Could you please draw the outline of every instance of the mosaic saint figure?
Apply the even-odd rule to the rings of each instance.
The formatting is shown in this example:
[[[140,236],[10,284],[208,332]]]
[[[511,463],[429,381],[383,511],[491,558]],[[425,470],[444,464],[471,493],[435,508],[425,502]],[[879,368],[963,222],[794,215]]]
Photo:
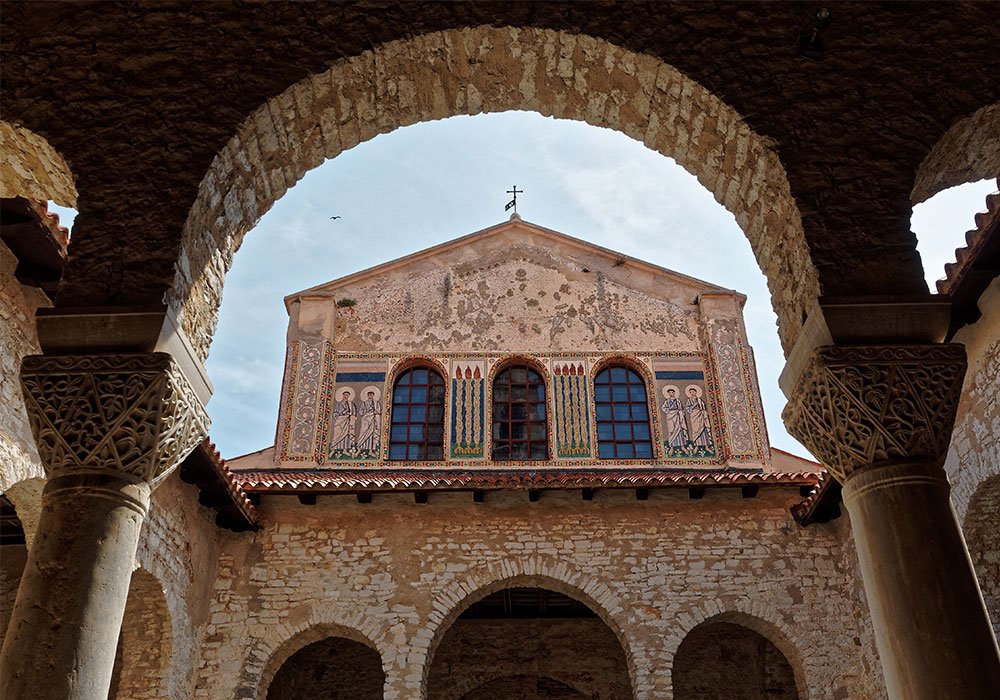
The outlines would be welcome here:
[[[676,387],[668,386],[663,389],[665,400],[660,408],[665,414],[666,429],[665,433],[667,444],[671,447],[684,448],[688,439],[688,432],[684,415],[684,407],[677,394]]]
[[[688,432],[690,442],[696,448],[700,446],[711,446],[712,442],[710,434],[709,421],[707,406],[697,387],[690,385],[687,389],[687,398],[685,402],[685,412],[687,416]]]
[[[353,400],[353,391],[345,388],[340,395],[340,399],[334,403],[333,412],[333,427],[331,452],[352,452],[355,448],[355,426],[358,413],[357,407]]]
[[[382,409],[381,404],[377,397],[374,388],[368,387],[365,391],[365,397],[360,406],[360,420],[357,444],[359,450],[377,454],[380,448],[380,442],[382,426]]]

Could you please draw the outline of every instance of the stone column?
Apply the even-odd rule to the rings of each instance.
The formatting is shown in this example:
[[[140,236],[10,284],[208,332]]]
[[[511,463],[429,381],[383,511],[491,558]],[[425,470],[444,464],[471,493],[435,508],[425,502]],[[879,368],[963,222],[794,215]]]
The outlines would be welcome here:
[[[21,379],[32,430],[49,478],[42,497],[42,512],[36,539],[31,548],[0,657],[0,697],[12,700],[104,700],[107,696],[140,531],[149,503],[150,490],[207,434],[208,421],[202,403],[170,354],[156,352],[78,356],[27,356],[22,362]]]
[[[844,486],[843,495],[851,523],[889,697],[895,700],[994,700],[1000,696],[1000,654],[949,496],[950,489],[942,465],[947,451],[966,366],[962,345],[909,345],[905,346],[825,346],[815,350],[799,379],[783,418],[790,431],[818,457]]]

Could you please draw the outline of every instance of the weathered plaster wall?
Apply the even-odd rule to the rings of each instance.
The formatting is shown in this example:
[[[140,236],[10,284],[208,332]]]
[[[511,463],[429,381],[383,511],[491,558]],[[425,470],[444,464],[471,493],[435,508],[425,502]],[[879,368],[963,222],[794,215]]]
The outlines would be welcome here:
[[[256,110],[218,154],[200,184],[198,198],[188,216],[170,302],[182,311],[183,328],[201,354],[207,355],[226,273],[243,237],[283,193],[313,167],[374,136],[405,125],[455,115],[520,109],[531,110],[618,130],[679,161],[738,219],[768,280],[783,342],[790,348],[804,312],[819,293],[819,283],[783,166],[769,142],[750,129],[737,112],[690,78],[653,57],[627,51],[599,39],[555,31],[482,26],[418,36],[381,45],[298,82]]]
[[[485,692],[482,688],[493,681],[520,676],[552,679],[575,690],[579,695],[596,700],[629,700],[632,696],[624,651],[613,632],[600,619],[546,619],[528,620],[510,619],[506,620],[458,620],[445,635],[435,653],[429,676],[427,697],[431,700],[462,700],[470,693],[477,698]]]
[[[959,331],[954,340],[966,344],[968,367],[945,467],[952,485],[952,499],[968,545],[995,631],[1000,637],[1000,279],[996,279],[978,301],[982,315],[978,322]]]
[[[523,493],[489,494],[484,504],[473,504],[468,494],[432,495],[429,504],[417,506],[407,494],[376,496],[373,504],[361,505],[351,496],[320,497],[317,505],[306,507],[289,497],[266,497],[261,505],[266,529],[226,541],[221,554],[195,697],[262,697],[259,682],[276,672],[269,660],[278,649],[279,665],[290,653],[285,642],[321,625],[350,630],[380,652],[386,674],[386,698],[421,698],[429,661],[447,629],[466,605],[496,589],[512,585],[538,586],[570,594],[590,606],[613,631],[623,647],[637,698],[671,698],[669,671],[675,652],[687,632],[700,622],[726,611],[739,611],[776,628],[791,644],[782,651],[805,680],[804,699],[878,697],[866,689],[855,614],[854,584],[845,568],[842,532],[832,527],[799,528],[787,511],[798,492],[766,490],[756,500],[741,499],[737,493],[710,492],[704,500],[692,501],[675,492],[654,492],[648,501],[638,502],[630,492],[601,492],[593,502],[581,503],[578,494],[549,492],[533,505]]]
[[[965,343],[968,361],[968,366],[945,467],[952,485],[952,497],[960,523],[964,521],[972,498],[977,489],[989,478],[1000,474],[1000,277],[994,281],[978,302],[982,315],[976,324],[964,328],[955,335],[955,342]]]
[[[49,306],[48,300],[39,290],[22,286],[13,275],[18,261],[6,246],[0,242],[0,493],[6,492],[12,485],[27,479],[43,477],[44,474],[25,411],[19,379],[20,362],[24,355],[40,352],[34,326],[34,312],[40,306]]]
[[[360,352],[371,351],[404,353],[518,350],[529,353],[635,351],[644,350],[699,351],[697,293],[711,287],[626,262],[570,246],[532,233],[529,229],[515,227],[443,251],[436,255],[332,289],[327,305],[332,305],[334,299],[355,299],[357,305],[337,309],[332,341],[337,351]]]

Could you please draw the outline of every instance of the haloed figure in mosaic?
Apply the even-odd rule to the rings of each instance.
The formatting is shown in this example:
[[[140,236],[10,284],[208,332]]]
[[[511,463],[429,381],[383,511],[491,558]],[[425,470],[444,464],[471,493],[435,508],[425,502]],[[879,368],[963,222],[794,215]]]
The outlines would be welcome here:
[[[333,414],[333,430],[331,438],[331,454],[348,454],[354,452],[356,445],[356,421],[358,410],[354,400],[354,390],[345,387],[339,394],[339,399],[334,403]]]
[[[663,387],[662,393],[665,398],[661,408],[665,416],[665,434],[667,447],[683,449],[687,445],[688,435],[684,413],[684,407],[678,395],[678,388],[672,385]]]
[[[382,407],[379,399],[381,393],[379,389],[373,386],[368,386],[363,390],[364,398],[361,402],[359,414],[360,414],[359,428],[357,442],[357,448],[362,456],[372,456],[377,457],[379,452],[382,427]]]
[[[700,388],[694,385],[689,385],[686,390],[687,396],[684,409],[687,417],[688,435],[692,448],[697,451],[701,448],[708,448],[713,444],[710,434],[709,419],[707,405],[702,397]]]

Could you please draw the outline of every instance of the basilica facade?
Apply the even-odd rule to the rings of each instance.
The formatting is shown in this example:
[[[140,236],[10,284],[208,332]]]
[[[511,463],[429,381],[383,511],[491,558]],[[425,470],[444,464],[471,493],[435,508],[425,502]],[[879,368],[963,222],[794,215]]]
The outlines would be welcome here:
[[[6,699],[260,698],[319,693],[397,698],[531,696],[760,697],[994,700],[1000,691],[1000,652],[996,640],[1000,586],[1000,300],[997,196],[988,200],[933,294],[910,226],[913,208],[941,191],[1000,173],[1000,58],[988,3],[773,3],[742,7],[693,3],[264,3],[201,2],[184,6],[10,2],[0,29],[3,112],[0,124],[0,518],[0,692]],[[751,358],[738,323],[739,295],[555,238],[521,222],[514,264],[482,269],[456,252],[409,267],[419,289],[387,274],[383,300],[365,275],[290,300],[290,347],[279,429],[272,449],[226,462],[208,442],[209,357],[227,274],[245,235],[309,170],[380,134],[421,121],[521,109],[616,130],[687,169],[738,222],[766,279],[785,362],[783,421],[826,471],[769,449],[756,402]],[[44,209],[48,201],[78,209],[71,247]],[[424,325],[384,322],[403,308]]]

